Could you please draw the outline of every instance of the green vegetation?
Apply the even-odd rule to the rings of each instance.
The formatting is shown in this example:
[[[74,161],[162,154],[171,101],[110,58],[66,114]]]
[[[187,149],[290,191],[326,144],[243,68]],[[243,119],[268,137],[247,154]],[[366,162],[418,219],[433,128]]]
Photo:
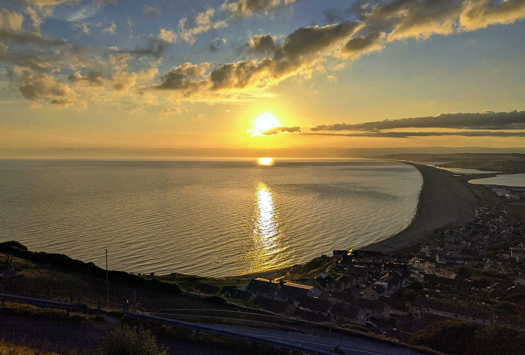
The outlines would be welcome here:
[[[167,349],[159,346],[157,343],[156,337],[152,335],[150,331],[139,328],[133,328],[126,324],[122,324],[108,333],[107,337],[104,342],[101,349],[101,353],[105,355],[167,355]]]
[[[0,252],[6,253],[29,261],[51,266],[55,268],[102,280],[106,280],[106,271],[91,263],[85,263],[81,261],[70,258],[63,254],[53,254],[41,252],[30,252],[28,248],[16,241],[9,241],[0,244]],[[154,279],[147,279],[121,271],[109,271],[108,274],[109,281],[115,283],[135,288],[139,287],[156,292],[161,292],[180,293],[180,288],[177,284],[164,282]]]
[[[34,349],[15,345],[4,341],[0,341],[0,355],[57,355],[56,353],[43,351],[39,349]]]
[[[494,325],[486,327],[477,324],[457,321],[449,322],[448,321],[433,324],[423,330],[416,332],[412,337],[410,342],[415,345],[428,347],[448,354],[469,355],[485,355],[502,353],[509,354],[524,354],[525,348],[525,332],[508,326]]]

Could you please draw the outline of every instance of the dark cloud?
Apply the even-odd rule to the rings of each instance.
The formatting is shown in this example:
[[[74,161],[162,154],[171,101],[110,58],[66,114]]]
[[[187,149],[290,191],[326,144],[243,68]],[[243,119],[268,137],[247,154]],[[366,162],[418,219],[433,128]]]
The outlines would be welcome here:
[[[150,39],[146,47],[137,47],[132,50],[122,50],[114,51],[117,53],[130,54],[137,57],[151,56],[155,58],[161,58],[163,55],[168,45],[167,42],[160,39]]]
[[[467,30],[475,30],[480,28],[484,28],[490,25],[497,24],[510,24],[525,17],[525,1],[521,0],[507,0],[503,1],[487,0],[470,0],[464,2],[464,10],[461,15],[460,22],[462,27]]]
[[[396,138],[412,138],[421,137],[444,136],[482,137],[525,137],[525,131],[515,132],[487,131],[470,131],[449,132],[379,132],[357,133],[351,133],[347,134],[343,133],[302,133],[303,135],[324,136],[360,137]]]
[[[388,120],[362,123],[358,124],[348,124],[344,123],[329,125],[320,125],[312,128],[311,131],[374,131],[409,128],[430,128],[453,129],[475,129],[500,130],[525,129],[525,111],[514,111],[510,112],[494,112],[472,113],[441,114],[437,116],[406,118],[394,120]]]
[[[302,129],[298,126],[290,127],[286,127],[282,126],[284,127],[277,127],[261,132],[261,134],[266,135],[273,135],[291,133],[300,133]]]
[[[341,51],[344,55],[350,57],[357,58],[362,55],[370,52],[377,51],[382,49],[384,45],[385,32],[372,32],[365,37],[361,36],[357,36],[348,41]]]
[[[222,46],[227,43],[227,40],[223,38],[214,38],[209,45],[209,50],[212,52],[217,52],[220,48]]]
[[[258,58],[262,58],[272,56],[278,50],[278,46],[275,44],[274,39],[271,35],[254,35],[250,40],[250,41],[237,49],[237,54],[246,53],[249,57]]]
[[[284,57],[295,58],[301,56],[309,56],[315,53],[320,52],[336,44],[352,35],[358,29],[360,24],[356,22],[345,22],[340,24],[323,26],[324,27],[314,26],[304,27],[297,30],[290,34],[285,40],[280,50],[276,54],[276,58],[286,58]]]
[[[58,107],[65,107],[77,105],[85,106],[87,104],[79,99],[74,90],[70,88],[67,84],[56,80],[52,76],[45,74],[30,74],[24,76],[21,80],[19,90],[26,99],[33,101],[42,102],[46,102]]]
[[[161,90],[173,90],[181,92],[186,97],[199,92],[202,88],[208,84],[201,79],[208,68],[210,64],[206,63],[198,65],[194,65],[190,63],[185,63],[164,75],[161,79],[162,83],[154,88]]]
[[[32,33],[12,33],[14,32],[0,30],[0,41],[3,43],[13,43],[17,45],[23,45],[32,44],[50,46],[54,46],[52,47],[67,45],[67,41],[63,40],[58,40],[45,38],[39,35]]]
[[[206,76],[202,76],[205,71],[200,71],[201,76],[190,76],[177,72],[168,73],[157,89],[168,89],[181,91],[184,96],[191,95],[187,90],[194,94],[206,95],[206,90],[216,91],[261,88],[271,86],[291,76],[310,70],[310,67],[332,51],[358,29],[359,24],[347,22],[342,24],[321,27],[317,26],[303,27],[290,34],[278,48],[272,57],[267,57],[259,61],[253,60],[242,60],[237,62],[220,65],[215,68]],[[256,39],[250,42],[260,47],[264,42],[271,42],[265,37],[255,36]]]

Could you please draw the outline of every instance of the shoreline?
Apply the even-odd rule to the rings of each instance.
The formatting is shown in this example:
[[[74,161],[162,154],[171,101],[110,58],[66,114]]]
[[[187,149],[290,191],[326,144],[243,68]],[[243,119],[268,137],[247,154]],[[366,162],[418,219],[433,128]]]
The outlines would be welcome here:
[[[374,251],[379,251],[387,253],[397,251],[417,244],[436,229],[448,225],[459,225],[467,223],[473,220],[475,216],[475,209],[478,199],[469,184],[462,181],[461,176],[446,170],[406,161],[399,162],[416,167],[423,177],[423,183],[418,200],[417,210],[410,224],[399,232],[392,236],[359,249]]]
[[[386,253],[394,252],[417,244],[424,239],[437,228],[449,225],[461,225],[473,220],[475,216],[475,209],[479,201],[468,182],[464,181],[464,175],[459,175],[443,169],[407,161],[397,161],[397,162],[413,166],[419,171],[423,179],[423,183],[418,197],[418,201],[415,213],[410,223],[402,230],[386,238],[359,248],[363,250],[378,251]],[[284,276],[289,268],[270,270],[234,276],[238,278],[255,278],[259,277],[272,279]]]

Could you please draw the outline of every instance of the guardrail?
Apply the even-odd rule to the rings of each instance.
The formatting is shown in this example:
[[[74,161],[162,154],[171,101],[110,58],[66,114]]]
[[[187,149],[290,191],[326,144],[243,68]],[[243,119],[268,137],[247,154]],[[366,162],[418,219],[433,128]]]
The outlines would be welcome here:
[[[241,334],[229,331],[216,329],[211,326],[207,326],[202,324],[198,324],[160,317],[147,315],[135,312],[125,311],[123,316],[126,318],[141,321],[145,321],[185,329],[197,331],[244,341],[266,345],[271,347],[294,351],[305,354],[318,355],[333,355],[332,352],[325,351],[302,346],[298,346],[291,344],[283,343],[262,338],[250,335]]]

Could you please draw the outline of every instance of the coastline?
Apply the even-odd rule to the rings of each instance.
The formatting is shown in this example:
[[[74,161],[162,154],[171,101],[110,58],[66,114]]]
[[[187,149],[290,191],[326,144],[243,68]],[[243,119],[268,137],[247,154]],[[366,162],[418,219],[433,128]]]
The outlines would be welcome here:
[[[475,214],[475,209],[478,204],[479,200],[469,184],[464,177],[443,169],[407,161],[397,161],[401,163],[410,165],[418,169],[423,178],[423,182],[419,196],[416,211],[412,220],[404,229],[389,237],[360,248],[358,249],[390,253],[416,245],[436,229],[448,225],[461,225],[474,220]],[[234,276],[238,278],[255,278],[259,277],[273,279],[286,275],[287,268],[270,270]]]
[[[412,246],[418,243],[436,229],[448,225],[462,225],[473,220],[478,199],[469,184],[463,181],[460,176],[446,170],[410,162],[402,161],[402,163],[414,166],[421,174],[423,178],[423,185],[419,196],[417,210],[410,224],[401,231],[386,239],[371,244],[360,249],[389,253]]]

